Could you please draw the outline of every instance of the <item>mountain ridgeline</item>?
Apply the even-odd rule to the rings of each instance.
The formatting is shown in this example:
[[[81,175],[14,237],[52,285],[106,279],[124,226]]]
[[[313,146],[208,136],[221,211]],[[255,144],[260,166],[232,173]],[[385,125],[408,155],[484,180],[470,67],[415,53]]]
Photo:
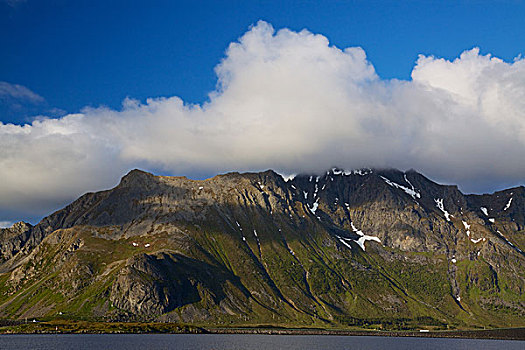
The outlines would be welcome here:
[[[271,170],[259,173],[231,173],[200,181],[179,177],[165,177],[134,170],[123,177],[119,185],[110,190],[87,194],[33,226],[21,222],[0,231],[0,318],[57,318],[124,321],[164,321],[213,326],[242,326],[265,325],[307,327],[364,327],[388,329],[433,328],[510,327],[525,326],[525,188],[521,186],[487,195],[463,195],[456,186],[439,185],[415,171],[379,170],[346,171],[333,169],[321,175],[300,175],[287,180]]]

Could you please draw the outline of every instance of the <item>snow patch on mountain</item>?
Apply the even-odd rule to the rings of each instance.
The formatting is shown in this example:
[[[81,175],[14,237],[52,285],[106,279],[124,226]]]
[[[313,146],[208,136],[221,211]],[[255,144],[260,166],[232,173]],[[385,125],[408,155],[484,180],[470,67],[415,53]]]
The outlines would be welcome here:
[[[341,243],[350,249],[352,249],[351,245],[345,241],[352,241],[352,239],[346,238],[340,236],[336,236]]]
[[[466,221],[462,221],[463,224],[465,228],[467,236],[470,237],[470,226]]]
[[[364,234],[362,231],[357,229],[353,223],[354,222],[351,222],[351,226],[353,231],[360,236],[358,240],[354,240],[361,248],[364,252],[365,250],[365,242],[368,241],[375,241],[379,243],[381,243],[380,239],[377,237]]]
[[[504,238],[503,234],[498,230],[496,231],[503,240],[509,245],[513,248],[520,252],[521,253],[523,253],[523,251],[517,247],[505,237]]]
[[[511,205],[513,198],[512,196],[507,203],[503,210],[506,211],[508,208],[509,210],[510,205]]]
[[[308,208],[314,215],[315,213],[318,208],[319,203],[317,202],[319,202],[319,198],[318,197],[311,207],[309,205]]]
[[[359,237],[358,239],[354,239],[340,236],[336,234],[336,237],[339,241],[350,249],[352,249],[350,244],[348,243],[353,241],[354,242],[360,246],[363,251],[366,251],[365,246],[365,242],[368,241],[374,241],[380,243],[381,243],[380,239],[377,237],[364,234],[361,230],[357,229],[353,223],[354,222],[350,222],[351,228],[352,226],[352,231],[358,235]]]
[[[443,202],[443,198],[439,199],[439,198],[434,199],[434,200],[438,209],[440,209],[443,213],[447,221],[450,221],[450,217],[453,217],[453,215],[452,215],[445,210]]]
[[[487,208],[483,207],[481,207],[480,210],[482,211],[485,216],[489,216]]]
[[[343,175],[345,176],[356,175],[364,176],[372,173],[372,169],[363,169],[347,170],[335,168],[332,168],[331,171],[327,172],[327,175],[330,175],[330,173],[336,176]]]
[[[397,188],[402,190],[409,195],[414,199],[418,198],[422,198],[421,197],[420,193],[417,192],[414,187],[410,188],[407,187],[399,184],[388,179],[386,177],[380,176],[387,184],[395,188]],[[405,178],[410,185],[411,185],[406,178],[405,174]]]

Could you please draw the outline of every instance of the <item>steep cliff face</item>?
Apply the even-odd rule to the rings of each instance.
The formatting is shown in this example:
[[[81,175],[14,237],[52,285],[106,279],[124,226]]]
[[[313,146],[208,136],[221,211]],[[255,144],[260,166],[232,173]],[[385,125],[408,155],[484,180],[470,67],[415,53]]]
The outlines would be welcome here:
[[[4,228],[0,229],[0,240],[1,244],[0,249],[0,262],[3,262],[12,258],[27,242],[30,236],[32,227],[30,224],[23,222],[19,222],[8,228]]]
[[[462,194],[456,187],[436,184],[415,171],[379,170],[346,171],[333,169],[321,175],[301,175],[287,181],[273,171],[242,174],[232,173],[201,181],[178,177],[160,177],[136,170],[131,172],[112,190],[87,194],[33,227],[21,225],[2,231],[0,313],[10,317],[66,315],[75,318],[170,320],[214,325],[263,323],[305,325],[372,325],[393,328],[420,324],[459,326],[504,326],[523,325],[525,312],[525,235],[524,231],[525,189],[520,187],[482,196]]]

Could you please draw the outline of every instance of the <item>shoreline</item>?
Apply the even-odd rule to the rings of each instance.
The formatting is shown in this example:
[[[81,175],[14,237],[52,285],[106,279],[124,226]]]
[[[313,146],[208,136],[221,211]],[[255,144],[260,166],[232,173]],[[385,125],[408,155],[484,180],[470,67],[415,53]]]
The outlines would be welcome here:
[[[515,328],[503,328],[480,330],[449,330],[399,331],[327,329],[315,328],[246,327],[228,328],[220,328],[196,326],[168,323],[144,323],[138,322],[134,323],[116,322],[56,322],[51,321],[25,324],[9,325],[0,326],[0,335],[15,334],[21,335],[26,334],[252,334],[275,335],[316,335],[347,336],[371,336],[394,337],[441,338],[452,338],[498,340],[508,340],[525,341],[525,327]]]
[[[422,332],[418,331],[386,331],[364,330],[341,330],[319,329],[284,329],[277,328],[273,329],[265,328],[239,328],[235,329],[219,328],[205,328],[211,334],[257,334],[280,335],[326,335],[349,336],[372,336],[395,337],[441,338],[487,339],[500,340],[514,340],[525,341],[525,328],[509,328],[482,330],[450,330]]]

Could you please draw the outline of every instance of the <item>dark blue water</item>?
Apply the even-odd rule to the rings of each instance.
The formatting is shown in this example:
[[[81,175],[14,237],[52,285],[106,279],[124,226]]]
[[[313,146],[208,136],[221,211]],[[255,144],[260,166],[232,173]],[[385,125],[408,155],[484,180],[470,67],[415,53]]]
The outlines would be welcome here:
[[[134,334],[121,334],[117,335],[0,335],[0,349],[47,349],[51,350],[72,349],[92,349],[99,350],[108,349],[112,350],[131,349],[224,350],[264,350],[277,349],[352,350],[389,349],[387,350],[422,349],[428,350],[439,349],[447,350],[456,349],[464,349],[487,350],[493,349],[502,350],[525,349],[525,342],[518,341],[460,339],[404,338],[369,336],[352,336],[252,335],[197,335],[177,334],[173,335],[157,334],[138,335]]]

